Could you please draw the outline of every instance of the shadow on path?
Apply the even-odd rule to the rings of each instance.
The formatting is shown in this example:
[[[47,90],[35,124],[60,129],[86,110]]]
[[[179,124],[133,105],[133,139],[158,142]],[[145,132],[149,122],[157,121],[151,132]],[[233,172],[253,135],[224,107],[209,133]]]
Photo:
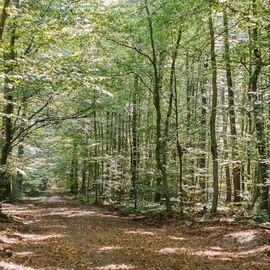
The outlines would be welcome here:
[[[161,228],[152,228],[130,218],[120,216],[100,207],[81,205],[75,202],[69,197],[57,194],[49,196],[46,201],[23,205],[17,204],[13,205],[9,204],[4,205],[4,211],[16,217],[23,224],[19,225],[1,224],[0,240],[1,250],[0,269],[13,270],[54,269],[95,270],[100,269],[105,270],[124,269],[184,269],[188,270],[201,269],[222,270],[241,269],[245,270],[249,269],[268,270],[270,263],[268,255],[270,250],[270,237],[269,232],[259,229],[249,229],[238,226],[229,227],[225,226],[205,226],[201,225],[187,226],[180,226],[168,225]],[[6,250],[11,250],[11,254],[7,255]]]

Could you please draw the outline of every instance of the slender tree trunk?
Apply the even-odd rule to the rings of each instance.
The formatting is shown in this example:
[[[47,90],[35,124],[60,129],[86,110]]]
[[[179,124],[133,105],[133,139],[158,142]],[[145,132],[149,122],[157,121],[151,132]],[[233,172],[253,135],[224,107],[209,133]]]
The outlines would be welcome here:
[[[253,137],[253,131],[252,114],[251,110],[249,107],[252,107],[252,98],[250,81],[249,80],[247,95],[248,107],[246,110],[247,120],[246,131],[251,139],[252,135]],[[256,189],[255,184],[255,177],[252,177],[251,158],[251,140],[249,139],[247,143],[247,176],[249,181],[253,182],[254,186],[254,189]],[[252,72],[253,68],[252,63],[253,56],[252,45],[253,41],[252,40],[252,32],[250,26],[248,31],[249,35],[249,75],[250,79],[252,76]]]
[[[18,154],[17,154],[20,165],[21,163],[20,168],[22,172],[24,168],[23,167],[24,148],[24,142],[23,140],[19,143],[18,148]],[[16,187],[16,191],[21,194],[22,194],[23,190],[23,173],[19,171],[17,173]],[[24,126],[23,123],[21,123],[20,131],[22,134],[24,130]],[[21,115],[21,116],[24,120],[26,118],[26,114],[23,112]]]
[[[218,172],[218,153],[216,133],[216,125],[217,103],[218,98],[217,75],[217,67],[215,47],[215,38],[213,22],[212,11],[212,5],[211,3],[210,13],[208,19],[209,29],[210,33],[211,49],[211,55],[212,77],[212,103],[210,121],[209,123],[210,125],[211,151],[212,155],[213,169],[213,198],[212,202],[211,213],[216,213],[218,204],[219,185]]]
[[[207,118],[207,93],[206,89],[207,79],[205,78],[201,86],[201,116],[200,123],[201,121],[200,134],[200,152],[201,150],[200,156],[198,161],[199,165],[200,173],[200,178],[199,183],[202,190],[202,194],[205,201],[206,179],[206,149],[207,123],[206,116]],[[204,65],[204,67],[205,73],[208,67],[208,59],[207,59]]]
[[[163,144],[162,148],[163,150],[162,157],[163,169],[164,167],[163,178],[164,186],[168,187],[167,180],[167,173],[166,169],[167,165],[167,146],[169,138],[168,137],[169,134],[170,120],[172,112],[173,105],[174,89],[174,79],[176,60],[178,55],[178,51],[180,43],[181,37],[181,31],[179,31],[178,34],[176,44],[173,52],[171,68],[170,75],[170,83],[169,88],[170,92],[169,103],[168,109],[165,121],[164,134]],[[171,206],[167,204],[170,202],[169,195],[166,192],[166,196],[167,210],[170,214],[171,212]]]
[[[159,62],[157,56],[156,47],[154,37],[154,31],[150,12],[147,0],[145,0],[145,8],[146,10],[149,29],[151,46],[152,54],[152,62],[154,74],[154,104],[156,112],[156,160],[158,169],[161,174],[160,178],[162,179],[162,183],[165,194],[167,212],[170,216],[172,212],[170,197],[168,193],[168,187],[167,170],[165,162],[166,162],[166,157],[163,155],[166,155],[166,149],[164,149],[164,139],[162,136],[162,123],[161,102],[161,98],[160,98],[162,86],[162,75],[160,70],[161,68],[158,62]],[[157,184],[160,181],[158,176]]]
[[[229,156],[228,152],[227,129],[228,126],[227,111],[223,112],[223,133],[224,139],[223,137],[224,152],[225,168],[226,189],[226,200],[227,202],[231,202],[231,194],[232,192],[230,171],[230,167],[228,163]],[[225,106],[225,89],[222,89],[221,99],[223,107]]]
[[[9,78],[9,74],[13,71],[14,67],[14,63],[10,63],[10,60],[16,60],[16,52],[15,45],[17,37],[16,36],[16,22],[13,22],[11,26],[11,36],[9,48],[9,52],[5,54],[4,58],[5,62],[5,71],[4,90],[4,94],[6,105],[5,105],[3,121],[4,125],[3,124],[4,130],[4,142],[2,146],[1,152],[0,163],[0,201],[4,200],[7,196],[8,198],[11,194],[10,183],[6,168],[11,149],[11,145],[13,134],[13,125],[12,116],[14,108],[13,98],[13,94],[14,88],[13,81]],[[16,0],[14,4],[18,5],[18,0]]]
[[[241,198],[240,196],[241,190],[240,180],[241,174],[241,164],[239,161],[237,137],[236,123],[235,102],[233,84],[231,66],[230,52],[229,41],[228,19],[227,12],[227,7],[224,7],[223,13],[224,35],[224,46],[225,52],[224,56],[226,64],[226,73],[227,81],[228,97],[229,109],[230,129],[232,141],[232,151],[233,169],[232,173],[234,188],[234,202],[240,202]]]
[[[10,0],[4,0],[4,2],[1,16],[0,27],[0,42],[2,41],[5,27],[7,18],[8,17],[7,10],[8,6],[9,8]]]
[[[94,108],[93,118],[94,130],[94,142],[95,140],[94,155],[95,159],[94,164],[94,181],[95,199],[95,203],[98,203],[99,201],[99,191],[98,174],[98,168],[99,164],[97,160],[98,154],[97,140],[98,140],[97,135],[97,121],[96,112],[96,108]]]
[[[82,195],[86,196],[87,183],[87,179],[88,163],[87,156],[88,155],[84,156],[84,159],[82,163],[82,176],[81,191]]]
[[[137,191],[138,171],[138,145],[137,124],[137,109],[138,111],[137,104],[137,99],[139,83],[139,79],[137,75],[135,75],[134,84],[133,97],[132,118],[132,137],[131,142],[132,140],[131,153],[131,173],[132,191],[134,199],[134,208],[137,209]]]
[[[70,191],[75,195],[75,199],[76,199],[78,191],[78,155],[77,150],[78,152],[78,147],[76,142],[74,142],[73,148],[72,159],[70,171],[70,177],[71,187]]]
[[[254,47],[253,52],[253,59],[255,66],[251,77],[249,82],[251,93],[255,93],[253,106],[254,110],[255,124],[257,141],[258,157],[258,177],[259,181],[262,185],[261,192],[261,201],[260,203],[261,209],[269,211],[269,187],[267,183],[268,175],[268,166],[266,162],[267,158],[267,153],[265,132],[265,128],[263,112],[263,105],[262,98],[258,89],[258,80],[261,72],[262,66],[262,59],[261,52],[259,46],[259,33],[257,23],[253,28],[252,35]],[[252,11],[255,18],[257,17],[257,0],[252,0]]]
[[[174,86],[173,84],[174,90],[174,102],[175,116],[176,136],[176,143],[177,151],[179,162],[179,187],[180,207],[180,214],[183,213],[183,206],[184,208],[183,201],[183,195],[184,197],[183,190],[183,148],[180,141],[179,126],[179,119],[178,100],[177,86],[176,73],[174,69]]]

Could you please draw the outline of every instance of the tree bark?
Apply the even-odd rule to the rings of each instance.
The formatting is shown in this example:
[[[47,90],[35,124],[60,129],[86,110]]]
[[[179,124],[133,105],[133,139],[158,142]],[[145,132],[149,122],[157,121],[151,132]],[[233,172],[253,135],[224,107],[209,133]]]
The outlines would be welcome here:
[[[13,132],[13,125],[12,116],[14,108],[13,98],[13,94],[14,86],[12,81],[9,77],[9,74],[13,71],[14,67],[14,63],[10,63],[10,60],[16,60],[16,50],[15,45],[17,37],[16,34],[16,22],[13,22],[11,26],[11,37],[9,47],[9,52],[4,55],[5,67],[4,91],[4,95],[6,103],[4,110],[3,124],[4,132],[4,140],[1,151],[0,164],[0,201],[2,201],[6,198],[9,197],[11,192],[9,179],[8,174],[6,168],[11,149],[12,144]],[[18,0],[16,0],[14,4],[18,5]]]
[[[152,54],[152,62],[154,74],[153,79],[154,79],[153,94],[153,99],[156,112],[156,157],[157,167],[161,174],[162,175],[157,177],[157,183],[158,185],[161,178],[162,182],[162,185],[165,193],[166,205],[167,212],[170,216],[172,212],[170,197],[168,193],[168,186],[167,171],[166,164],[163,163],[166,162],[166,156],[164,160],[164,153],[166,155],[166,149],[164,149],[164,139],[162,135],[162,123],[161,102],[161,98],[160,98],[162,86],[162,75],[160,69],[161,68],[159,64],[155,43],[154,36],[154,31],[150,12],[147,0],[145,0],[145,6],[147,17],[149,29],[150,39]]]
[[[253,105],[255,121],[256,135],[257,139],[258,159],[258,179],[262,185],[261,192],[261,200],[260,205],[261,209],[269,212],[269,187],[267,183],[268,175],[268,166],[266,162],[267,158],[267,152],[265,132],[265,127],[263,113],[263,105],[262,98],[258,89],[258,80],[261,72],[262,66],[262,58],[260,49],[259,44],[259,34],[257,22],[253,28],[252,35],[254,47],[253,52],[253,58],[255,66],[251,77],[249,81],[249,84],[251,92],[254,93],[254,101]],[[252,11],[255,18],[257,17],[257,0],[252,0]]]
[[[206,149],[207,123],[207,118],[206,120],[207,114],[207,94],[206,87],[207,79],[205,78],[202,83],[201,86],[201,117],[200,121],[201,125],[200,130],[200,152],[201,150],[200,156],[198,160],[198,163],[200,171],[200,178],[199,183],[202,190],[203,199],[205,200],[206,180]],[[208,60],[207,58],[204,64],[204,76],[206,76],[206,72],[208,67]]]
[[[7,18],[8,17],[7,10],[8,6],[9,8],[10,0],[4,0],[4,2],[2,12],[0,24],[0,42],[2,41],[5,27]]]
[[[137,191],[138,171],[138,144],[137,123],[137,109],[138,111],[137,104],[137,99],[139,83],[139,79],[137,75],[135,75],[134,82],[133,98],[132,115],[132,132],[131,159],[131,176],[132,188],[132,192],[134,199],[134,208],[137,209]]]
[[[240,193],[241,195],[240,175],[241,177],[241,164],[239,161],[237,137],[236,122],[235,104],[233,84],[231,66],[230,50],[229,41],[229,31],[228,24],[227,7],[225,6],[223,10],[224,37],[224,49],[225,51],[224,55],[226,66],[227,89],[228,91],[229,114],[230,124],[230,130],[232,141],[232,154],[233,166],[232,175],[234,187],[234,202],[240,202],[241,200]]]
[[[212,77],[212,103],[210,121],[209,123],[210,127],[211,150],[212,155],[213,169],[213,197],[211,211],[213,214],[217,213],[218,199],[219,190],[218,167],[218,153],[216,133],[216,123],[217,105],[218,97],[217,74],[217,67],[215,47],[215,38],[213,22],[212,11],[212,7],[213,3],[211,2],[210,13],[208,18],[208,22],[210,34],[211,50],[211,55]]]

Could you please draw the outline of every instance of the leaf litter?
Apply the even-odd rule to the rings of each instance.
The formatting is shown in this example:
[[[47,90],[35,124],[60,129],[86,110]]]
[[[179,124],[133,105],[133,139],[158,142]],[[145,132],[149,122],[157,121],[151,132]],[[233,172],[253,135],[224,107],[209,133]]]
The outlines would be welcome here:
[[[30,204],[6,204],[2,207],[5,213],[11,215],[21,223],[0,223],[0,269],[11,270],[103,270],[156,269],[164,270],[168,269],[201,270],[207,269],[212,270],[228,270],[235,269],[244,270],[251,269],[266,270],[270,269],[270,231],[262,228],[252,228],[237,224],[220,223],[213,226],[209,224],[178,224],[173,220],[160,226],[149,225],[144,220],[140,221],[121,216],[106,208],[79,204],[69,199],[57,196],[45,202],[37,202]]]

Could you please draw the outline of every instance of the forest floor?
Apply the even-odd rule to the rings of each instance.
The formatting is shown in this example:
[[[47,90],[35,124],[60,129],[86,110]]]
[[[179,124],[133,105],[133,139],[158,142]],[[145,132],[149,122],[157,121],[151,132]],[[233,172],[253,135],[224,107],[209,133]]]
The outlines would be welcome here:
[[[19,222],[7,223],[0,223],[0,269],[13,270],[57,269],[66,270],[70,269],[81,270],[150,269],[175,269],[192,270],[201,269],[222,270],[241,269],[246,270],[251,269],[266,270],[270,269],[270,231],[259,228],[251,228],[236,224],[227,224],[223,223],[182,225],[176,221],[153,224],[148,223],[144,220],[136,220],[132,217],[123,217],[109,209],[102,207],[83,205],[61,195],[49,196],[44,202],[34,202],[26,204],[3,204],[4,212],[14,217]]]

